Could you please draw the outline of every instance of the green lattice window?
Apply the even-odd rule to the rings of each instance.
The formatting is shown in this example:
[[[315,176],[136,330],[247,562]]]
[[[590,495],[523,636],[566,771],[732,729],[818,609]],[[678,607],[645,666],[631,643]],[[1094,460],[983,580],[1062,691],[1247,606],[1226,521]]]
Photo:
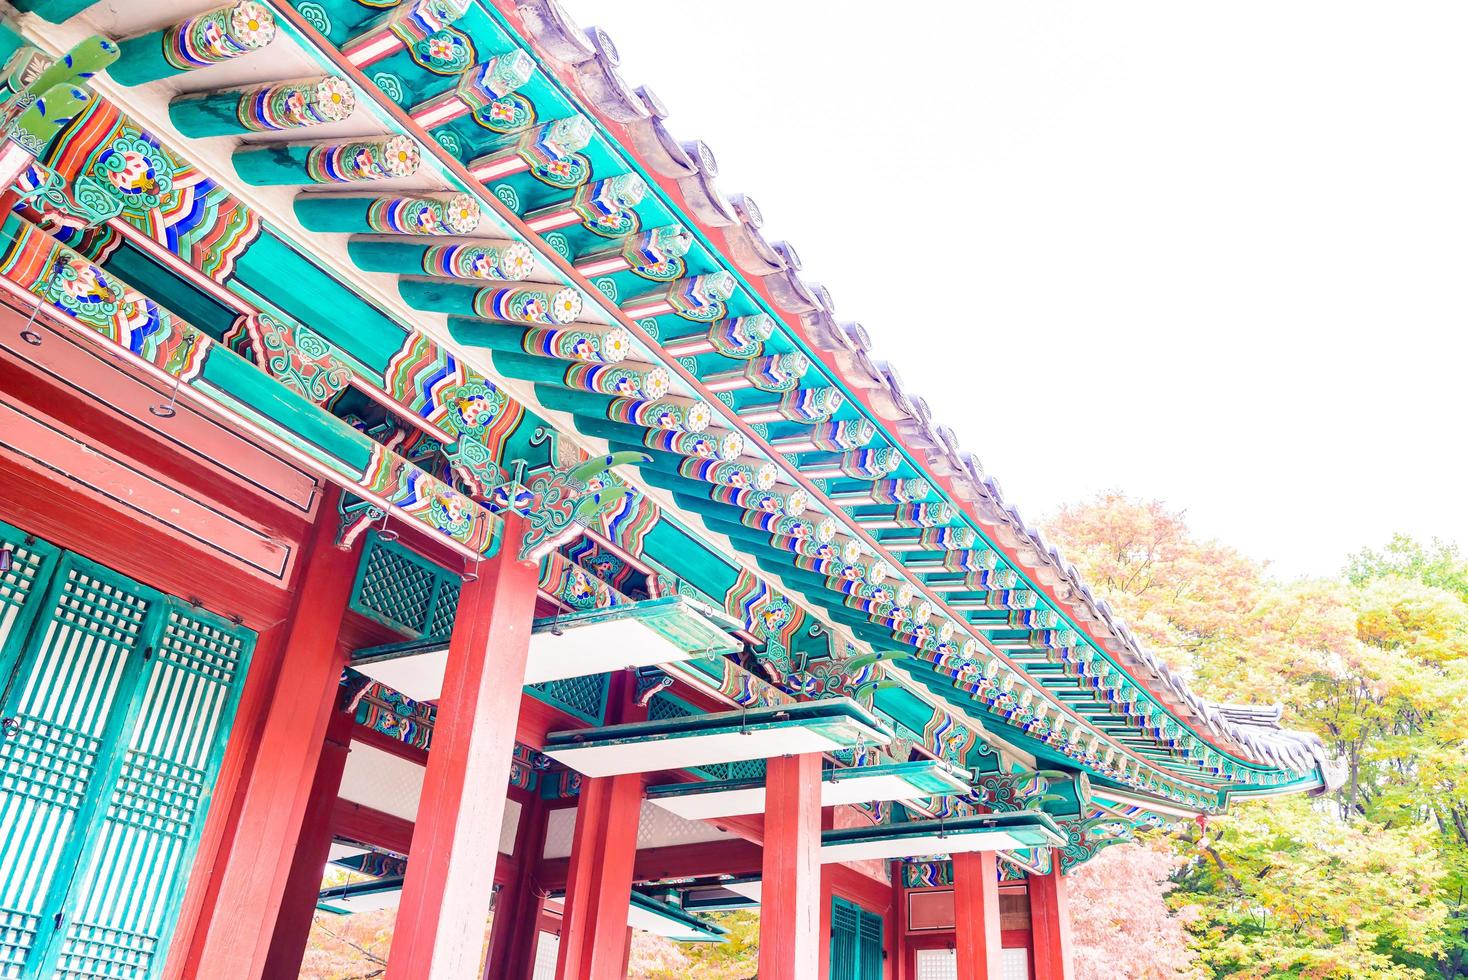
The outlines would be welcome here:
[[[702,713],[697,708],[674,696],[666,693],[659,693],[653,697],[648,706],[648,716],[650,721],[656,721],[689,716]],[[736,777],[732,771],[733,767],[749,765],[749,763],[719,763],[701,767],[689,767],[687,771],[711,780],[723,780]],[[760,760],[760,775],[763,775],[763,761]]]
[[[598,674],[550,681],[529,685],[524,689],[538,699],[575,717],[593,724],[600,724],[605,716],[605,705],[610,675]]]
[[[374,531],[368,539],[359,567],[350,605],[352,609],[412,638],[447,635],[451,630],[459,596],[460,582],[458,576],[395,542],[385,541]]]
[[[764,778],[766,774],[766,760],[760,759],[728,763],[728,776],[732,779]]]
[[[0,741],[0,853],[10,856],[0,883],[0,980],[34,976],[105,977],[115,980],[154,980],[161,968],[220,763],[254,634],[82,558],[25,537],[0,524],[0,545],[11,551],[11,568],[0,576],[0,711],[6,734]]]
[[[883,974],[883,918],[842,899],[833,897],[831,910],[830,955],[830,968],[829,977],[833,980],[880,980]]]

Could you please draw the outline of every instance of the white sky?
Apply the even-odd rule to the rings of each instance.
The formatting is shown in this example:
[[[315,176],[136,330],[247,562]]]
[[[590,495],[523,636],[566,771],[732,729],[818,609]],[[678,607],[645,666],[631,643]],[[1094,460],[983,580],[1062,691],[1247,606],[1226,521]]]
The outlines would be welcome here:
[[[765,215],[767,237],[796,245],[809,278],[830,288],[840,320],[860,320],[914,393],[923,394],[1032,522],[1058,505],[1112,487],[1186,508],[1195,528],[1266,559],[1283,575],[1335,572],[1348,552],[1401,530],[1468,542],[1462,431],[1468,241],[1468,109],[1468,3],[1190,2],[831,3],[793,0],[564,0],[582,25],[601,24],[618,44],[627,81],[651,86],[669,106],[675,136],[708,141],[721,163],[720,189],[751,194]]]

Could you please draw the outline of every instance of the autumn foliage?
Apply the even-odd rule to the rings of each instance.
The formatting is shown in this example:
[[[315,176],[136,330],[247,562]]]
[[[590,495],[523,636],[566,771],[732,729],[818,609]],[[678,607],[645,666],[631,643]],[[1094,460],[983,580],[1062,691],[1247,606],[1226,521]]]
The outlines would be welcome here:
[[[1338,578],[1280,582],[1261,564],[1224,545],[1194,538],[1181,512],[1113,492],[1060,512],[1046,528],[1102,595],[1121,611],[1144,641],[1214,700],[1282,705],[1285,725],[1317,732],[1344,768],[1342,788],[1323,798],[1288,797],[1240,805],[1203,827],[1187,824],[1146,848],[1112,848],[1076,873],[1080,978],[1191,976],[1242,978],[1458,978],[1468,970],[1468,922],[1463,903],[1468,840],[1468,567],[1451,546],[1399,537],[1382,549],[1360,551]],[[1108,936],[1117,936],[1116,909],[1133,908],[1154,926],[1150,941],[1122,946],[1137,963],[1119,967]],[[1165,881],[1157,878],[1156,852],[1166,844],[1176,865]],[[1163,897],[1178,915],[1158,921],[1156,902]],[[1127,874],[1130,855],[1140,872]]]

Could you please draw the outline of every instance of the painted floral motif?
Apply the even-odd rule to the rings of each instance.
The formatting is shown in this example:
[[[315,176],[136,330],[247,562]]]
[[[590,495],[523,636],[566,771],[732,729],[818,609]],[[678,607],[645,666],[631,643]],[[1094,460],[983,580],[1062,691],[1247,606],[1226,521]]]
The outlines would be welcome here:
[[[497,133],[506,134],[518,132],[527,128],[535,122],[536,114],[530,101],[519,94],[513,93],[475,108],[470,117],[478,125]]]
[[[163,56],[171,65],[182,70],[189,70],[220,63],[265,46],[274,39],[276,28],[272,13],[256,0],[242,0],[183,21],[166,31],[162,41]],[[329,20],[317,4],[301,4],[301,11],[307,20],[324,32],[330,29]],[[319,9],[322,26],[312,19],[312,7]]]
[[[464,434],[488,427],[504,410],[506,398],[504,393],[482,382],[472,382],[459,388],[449,399],[450,411],[444,419],[455,434]]]
[[[250,337],[257,361],[278,381],[304,397],[318,404],[323,404],[342,390],[350,380],[350,369],[331,344],[310,329],[267,313],[241,316],[237,323]]]
[[[460,75],[474,63],[476,54],[472,41],[466,34],[451,27],[446,27],[412,44],[408,50],[411,58],[421,67],[435,74],[453,76]]]
[[[138,135],[124,135],[118,137],[97,159],[96,174],[120,195],[125,210],[137,214],[145,213],[159,207],[173,189],[173,171],[167,159],[156,145]]]
[[[571,154],[561,158],[549,160],[531,167],[529,173],[536,179],[551,186],[562,189],[571,189],[580,186],[591,177],[591,162],[582,154]]]

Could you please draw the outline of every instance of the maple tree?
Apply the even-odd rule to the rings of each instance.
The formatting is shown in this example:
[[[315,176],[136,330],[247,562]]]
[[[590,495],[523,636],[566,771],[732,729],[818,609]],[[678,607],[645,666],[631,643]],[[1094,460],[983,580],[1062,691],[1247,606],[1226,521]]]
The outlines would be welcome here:
[[[1468,968],[1468,920],[1462,902],[1468,858],[1468,566],[1451,546],[1399,536],[1381,550],[1363,549],[1338,578],[1281,582],[1268,575],[1266,566],[1226,546],[1193,537],[1181,512],[1112,492],[1062,510],[1046,527],[1099,593],[1119,610],[1153,649],[1213,699],[1282,705],[1284,725],[1317,732],[1343,769],[1340,789],[1322,798],[1291,797],[1237,805],[1226,815],[1172,837],[1180,859],[1169,903],[1187,911],[1188,943],[1209,975],[1220,977],[1461,977]],[[1080,972],[1089,980],[1111,975]]]
[[[1166,978],[1197,980],[1204,975],[1187,943],[1186,925],[1198,914],[1190,905],[1174,911],[1167,902],[1167,894],[1177,886],[1171,880],[1186,861],[1167,839],[1153,837],[1145,840],[1110,846],[1071,873],[1069,887],[1077,976],[1092,980],[1160,980]],[[1125,949],[1128,955],[1116,956],[1117,949]]]

